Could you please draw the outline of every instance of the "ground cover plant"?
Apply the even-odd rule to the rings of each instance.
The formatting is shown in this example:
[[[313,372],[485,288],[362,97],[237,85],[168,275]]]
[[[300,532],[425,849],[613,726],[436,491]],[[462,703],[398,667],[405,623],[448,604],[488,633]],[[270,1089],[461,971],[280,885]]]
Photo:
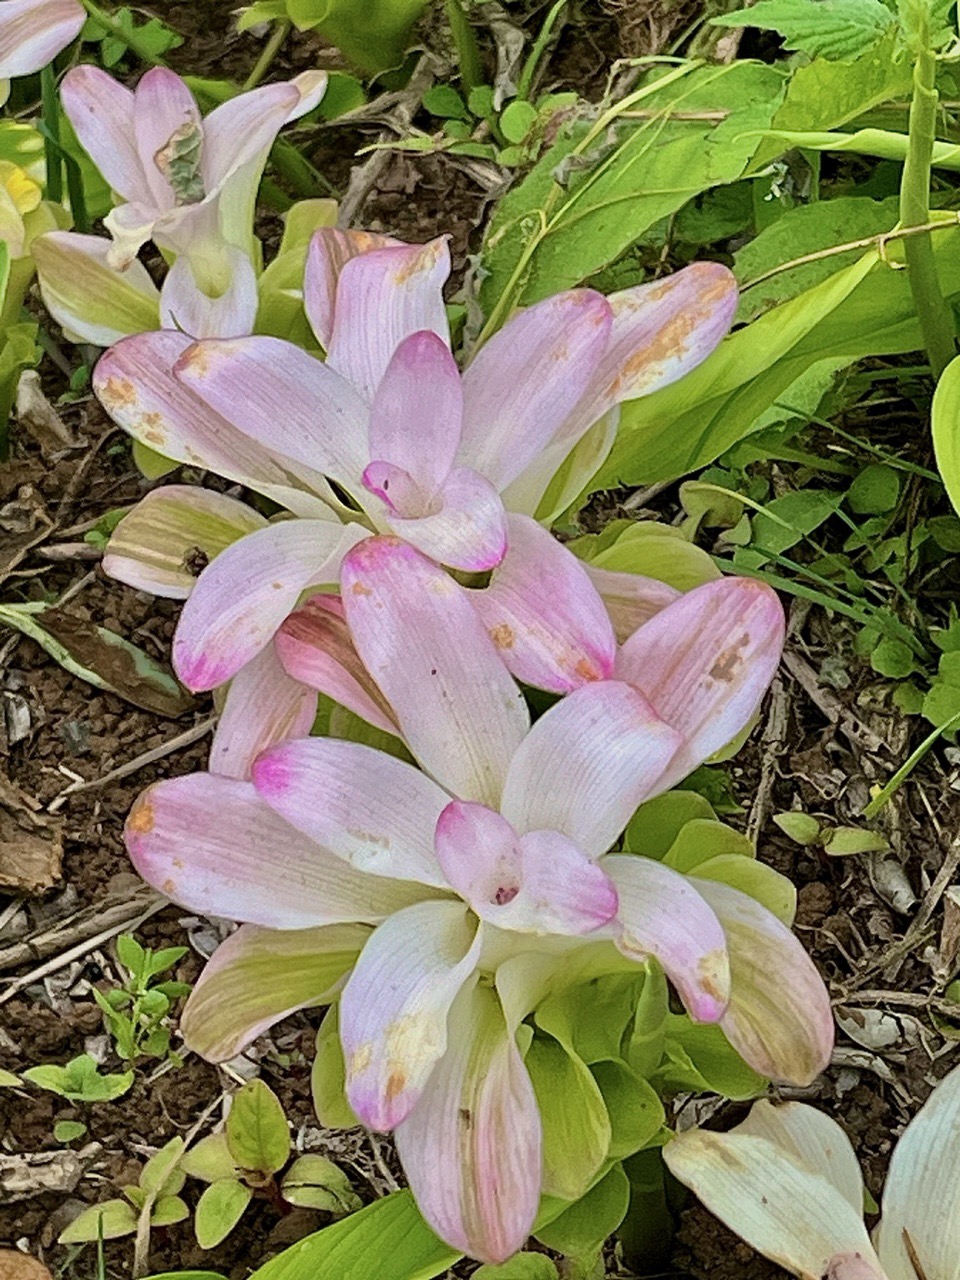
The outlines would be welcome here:
[[[958,13],[946,0],[679,0],[675,3],[294,0],[131,7],[78,0],[0,0],[0,423],[0,605],[4,774],[0,776],[1,1262],[13,1275],[531,1280],[668,1275],[725,1280],[958,1280],[960,956],[958,803],[960,470]]]

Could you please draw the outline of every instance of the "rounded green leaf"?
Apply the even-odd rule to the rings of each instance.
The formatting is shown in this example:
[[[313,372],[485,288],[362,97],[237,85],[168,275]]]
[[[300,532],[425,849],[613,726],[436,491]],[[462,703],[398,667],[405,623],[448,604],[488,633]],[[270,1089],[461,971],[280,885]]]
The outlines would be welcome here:
[[[510,103],[501,113],[499,122],[501,131],[508,141],[515,144],[522,143],[538,120],[538,112],[530,102],[517,100]]]
[[[543,1193],[573,1201],[583,1194],[607,1157],[611,1138],[611,1124],[599,1087],[585,1064],[551,1036],[537,1036],[524,1059],[535,1092],[543,1124]]]
[[[298,1158],[286,1173],[281,1184],[282,1195],[290,1204],[327,1211],[337,1216],[342,1216],[360,1209],[362,1203],[354,1191],[346,1174],[333,1162],[319,1155],[308,1154]]]
[[[58,1238],[58,1243],[63,1244],[83,1243],[100,1239],[115,1239],[134,1233],[137,1228],[137,1216],[133,1207],[124,1199],[113,1199],[84,1211],[68,1225]]]
[[[882,852],[889,848],[888,841],[881,833],[852,827],[839,827],[830,833],[824,845],[826,852],[832,856],[846,856],[874,852]]]
[[[659,1132],[665,1121],[663,1105],[653,1087],[621,1061],[610,1060],[593,1064],[591,1071],[599,1087],[610,1118],[612,1130],[608,1156],[613,1159],[622,1159],[648,1146]]]
[[[810,815],[799,811],[790,811],[773,815],[773,821],[788,838],[803,846],[815,843],[820,833],[820,822]]]
[[[290,1137],[286,1119],[281,1105],[276,1096],[262,1080],[256,1079],[243,1086],[235,1096],[226,1123],[226,1135],[230,1154],[240,1168],[271,1175],[284,1166],[290,1154]]]
[[[950,500],[955,509],[960,513],[960,356],[949,364],[939,380],[933,400],[931,421],[934,449],[938,467]]]
[[[237,1166],[230,1152],[225,1133],[221,1131],[204,1137],[184,1154],[180,1162],[180,1169],[189,1176],[211,1183],[224,1179],[237,1177]]]
[[[239,1181],[225,1179],[207,1186],[197,1205],[194,1222],[197,1241],[201,1248],[210,1249],[220,1244],[238,1223],[253,1194],[252,1189]]]
[[[189,1208],[180,1196],[171,1194],[159,1197],[154,1206],[150,1218],[151,1226],[157,1227],[171,1225],[184,1220],[189,1217]]]
[[[473,1280],[557,1280],[558,1272],[555,1263],[544,1254],[532,1253],[522,1253],[499,1265],[490,1264],[481,1266],[473,1275]]]

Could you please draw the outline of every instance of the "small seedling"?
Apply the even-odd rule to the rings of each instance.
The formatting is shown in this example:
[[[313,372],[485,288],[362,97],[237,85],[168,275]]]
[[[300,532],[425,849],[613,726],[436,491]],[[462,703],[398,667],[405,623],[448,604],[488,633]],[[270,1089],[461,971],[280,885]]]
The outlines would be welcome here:
[[[45,1064],[26,1069],[22,1074],[23,1079],[36,1086],[53,1092],[70,1101],[91,1103],[112,1101],[124,1095],[132,1086],[135,1074],[131,1071],[115,1074],[100,1074],[96,1061],[88,1054],[83,1054],[73,1059],[64,1066],[53,1064]]]
[[[117,1238],[135,1234],[149,1240],[149,1228],[172,1225],[189,1217],[189,1208],[179,1195],[186,1178],[179,1165],[184,1150],[184,1140],[177,1136],[150,1158],[141,1170],[138,1184],[124,1186],[122,1198],[111,1199],[82,1212],[60,1235],[58,1242],[62,1244],[74,1244]]]
[[[297,1156],[278,1180],[290,1157],[290,1137],[287,1123],[280,1101],[264,1082],[254,1079],[236,1094],[223,1130],[204,1138],[186,1154],[180,1164],[182,1171],[209,1184],[201,1196],[195,1215],[196,1238],[201,1248],[210,1249],[222,1242],[235,1228],[254,1195],[258,1193],[275,1202],[323,1210],[339,1218],[361,1207],[344,1173],[330,1161],[318,1155]]]
[[[170,979],[153,985],[155,979],[172,968],[188,952],[186,947],[165,948],[155,952],[142,946],[129,934],[117,938],[117,956],[125,975],[122,985],[104,993],[94,990],[94,996],[103,1014],[106,1027],[113,1039],[118,1057],[131,1064],[143,1057],[168,1057],[178,1066],[182,1061],[170,1048],[170,1028],[165,1022],[173,1001],[190,993],[190,985]]]
[[[53,1132],[55,1141],[66,1144],[80,1139],[87,1133],[87,1126],[83,1122],[68,1120],[62,1120],[55,1123]]]

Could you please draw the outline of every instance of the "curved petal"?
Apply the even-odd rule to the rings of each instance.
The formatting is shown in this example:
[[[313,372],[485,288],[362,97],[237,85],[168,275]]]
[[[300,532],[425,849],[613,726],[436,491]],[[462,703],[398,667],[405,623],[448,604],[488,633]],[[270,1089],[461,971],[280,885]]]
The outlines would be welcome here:
[[[745,894],[720,883],[691,877],[690,881],[715,912],[723,927],[729,952],[732,982],[730,1003],[721,1023],[724,1034],[743,1059],[755,1070],[772,1079],[796,1085],[807,1086],[828,1066],[834,1044],[834,1021],[828,992],[815,966],[793,933],[770,912]]]
[[[181,1016],[181,1030],[188,1046],[209,1062],[230,1061],[267,1029],[298,1009],[331,1001],[370,934],[363,926],[342,924],[301,930],[278,931],[245,924],[224,941],[207,964],[191,992]]]
[[[681,592],[668,584],[643,575],[607,570],[585,562],[583,567],[594,587],[601,597],[613,627],[617,643],[622,644],[637,630],[662,610],[680,598]]]
[[[97,396],[112,419],[137,440],[179,462],[208,469],[266,495],[299,515],[333,519],[332,511],[317,495],[295,486],[301,483],[271,453],[249,438],[174,378],[172,369],[183,352],[192,346],[191,338],[177,332],[165,331],[139,334],[118,343],[102,356],[94,369],[93,384]],[[315,478],[304,473],[306,483],[316,490]]]
[[[119,523],[110,538],[102,563],[105,574],[138,589],[166,598],[185,599],[193,589],[199,572],[224,549],[245,535],[266,527],[267,521],[250,506],[236,499],[192,485],[169,485],[149,492]]]
[[[78,36],[86,20],[86,12],[77,0],[7,0],[0,10],[0,79],[9,79],[32,74],[40,70],[53,60],[55,56]]]
[[[753,717],[777,669],[784,641],[784,613],[775,592],[765,584],[748,578],[726,578],[693,589],[639,628],[620,650],[615,669],[617,676],[644,692],[661,717],[682,735],[684,742],[661,783],[664,790],[681,780],[703,761],[731,742]]]
[[[353,257],[382,248],[397,246],[399,242],[389,237],[366,231],[342,230],[332,227],[321,227],[314,233],[308,248],[303,286],[304,306],[309,322],[318,341],[325,351],[329,348],[332,338],[335,310],[337,286],[342,269]]]
[[[836,1255],[857,1254],[874,1266],[874,1280],[885,1280],[861,1216],[826,1178],[796,1163],[781,1149],[765,1139],[750,1135],[717,1133],[694,1129],[677,1136],[663,1148],[664,1160],[675,1177],[694,1192],[703,1203],[716,1216],[763,1255],[798,1276],[823,1278]],[[867,1280],[869,1270],[858,1279]]]
[[[482,572],[500,564],[507,549],[507,531],[506,514],[497,491],[485,478],[466,468],[455,468],[448,476],[439,494],[440,508],[435,514],[407,519],[391,512],[383,520],[399,536],[425,555],[446,566],[471,572]]]
[[[519,838],[510,823],[498,813],[472,802],[452,802],[443,812],[436,827],[436,856],[449,885],[467,901],[479,917],[502,929],[526,933],[577,936],[589,933],[610,921],[617,913],[617,892],[604,871],[565,837],[554,831],[536,831]]]
[[[249,258],[238,248],[228,245],[221,248],[230,269],[230,282],[225,291],[214,297],[208,294],[198,285],[188,254],[178,256],[168,272],[161,291],[160,304],[162,327],[176,330],[195,338],[232,338],[252,334],[259,304],[257,277]]]
[[[464,429],[459,461],[486,476],[498,489],[504,489],[549,444],[586,391],[607,346],[612,320],[610,308],[602,294],[579,288],[539,302],[513,318],[482,347],[464,372]]]
[[[343,555],[367,534],[359,525],[343,526],[326,521],[291,520],[273,524],[233,544],[202,572],[182,612],[173,643],[173,661],[182,681],[194,691],[213,688],[230,678],[271,640],[274,634],[308,588],[336,582]]]
[[[174,369],[176,379],[242,433],[270,451],[325,474],[352,492],[361,490],[361,477],[368,459],[366,441],[367,409],[353,388],[330,367],[290,343],[271,337],[250,337],[231,340],[206,340],[185,350]]]
[[[168,177],[169,150],[177,141],[192,134],[199,144],[201,115],[194,96],[184,81],[168,68],[156,66],[150,69],[142,76],[135,89],[133,109],[133,128],[139,158],[157,210],[167,210],[180,202]]]
[[[152,200],[133,201],[115,206],[104,218],[104,225],[113,239],[107,257],[107,264],[115,270],[126,271],[136,259],[141,248],[153,237],[158,221],[164,215],[153,206]],[[171,214],[171,219],[177,215]]]
[[[527,731],[529,716],[525,703],[476,614],[466,592],[439,567],[396,538],[373,538],[355,548],[345,559],[341,574],[341,590],[347,619],[359,655],[393,709],[406,742],[425,770],[457,797],[497,806],[509,763]]]
[[[291,825],[334,852],[357,869],[370,874],[410,880],[443,888],[447,886],[434,855],[434,834],[437,821],[449,798],[436,784],[412,766],[384,752],[356,743],[333,739],[312,738],[283,744],[264,753],[253,766],[253,780],[259,796]]]
[[[615,855],[603,859],[601,865],[617,888],[620,900],[617,947],[626,957],[641,960],[650,954],[657,959],[677,989],[692,1018],[700,1022],[717,1022],[723,1016],[731,996],[731,974],[725,932],[715,913],[687,878],[656,860],[630,855]]]
[[[540,1198],[542,1158],[542,1126],[533,1087],[494,993],[483,985],[465,989],[451,1007],[448,1023],[449,1048],[432,1073],[418,1105],[395,1132],[397,1150],[420,1209],[437,1234],[448,1243],[475,1258],[498,1264],[521,1249],[532,1229]]]
[[[903,1133],[892,1155],[883,1195],[883,1211],[877,1238],[877,1249],[891,1280],[912,1280],[914,1273],[903,1234],[907,1233],[926,1276],[932,1280],[957,1280],[960,1275],[960,1070],[954,1069],[943,1079]]]
[[[679,735],[659,718],[644,697],[635,688],[617,681],[603,681],[575,691],[540,716],[512,759],[500,809],[521,834],[538,829],[557,830],[568,837],[593,858],[606,852],[622,831],[640,803],[660,789],[659,780],[681,742]]]
[[[512,514],[507,517],[508,553],[492,576],[488,588],[472,593],[471,598],[506,666],[519,681],[557,693],[566,693],[590,681],[606,679],[612,675],[616,647],[612,626],[603,602],[591,583],[584,564],[530,517]]]
[[[344,263],[339,275],[332,333],[327,351],[328,364],[350,382],[370,402],[394,354],[403,339],[417,331],[430,330],[449,344],[449,328],[441,291],[451,268],[447,237],[441,237],[423,245],[403,245],[366,251]]]
[[[286,672],[297,681],[324,693],[371,724],[395,736],[399,731],[391,710],[360,660],[349,632],[339,596],[318,594],[312,597],[286,618],[275,637],[276,651]]]
[[[126,270],[117,271],[108,264],[112,244],[107,238],[62,231],[44,233],[32,242],[31,253],[36,265],[41,293],[46,307],[72,340],[107,347],[130,335],[156,330],[160,325],[159,303],[160,295],[149,274],[139,261],[132,262]]]
[[[864,1183],[859,1163],[850,1140],[839,1124],[825,1113],[812,1106],[796,1102],[788,1102],[776,1105],[765,1098],[753,1104],[747,1118],[730,1132],[767,1139],[797,1162],[828,1180],[858,1214],[862,1214],[864,1202]]]
[[[615,404],[644,396],[681,378],[707,358],[731,328],[738,301],[737,282],[730,269],[715,262],[697,262],[662,280],[624,290],[607,297],[613,317],[609,343],[585,396],[564,426],[560,436],[571,445]]]
[[[351,1107],[369,1128],[388,1131],[403,1120],[415,1106],[434,1067],[447,1049],[447,1016],[453,1000],[475,970],[480,947],[479,928],[461,902],[425,902],[404,909],[379,926],[366,945],[341,996],[339,1023],[346,1067],[346,1091]]]
[[[268,645],[236,674],[230,683],[210,750],[209,771],[214,774],[240,779],[250,779],[253,762],[261,752],[283,741],[305,737],[311,732],[317,712],[317,695],[315,690],[290,677],[281,664],[273,645]]]
[[[301,92],[295,84],[288,82],[262,86],[229,99],[216,108],[203,121],[202,170],[208,193],[217,189],[242,166],[262,155],[264,161],[279,131],[301,104]],[[259,172],[253,179],[254,186],[259,185]]]
[[[260,799],[251,783],[204,773],[196,773],[156,783],[139,796],[127,819],[124,836],[128,852],[141,877],[160,891],[191,911],[283,930],[338,923],[375,923],[424,896],[424,887],[365,874],[288,825]]]
[[[369,455],[371,459],[387,461],[405,470],[426,493],[433,494],[438,490],[451,470],[460,440],[463,414],[463,396],[460,374],[447,343],[430,329],[409,334],[397,347],[374,396],[369,423]]]
[[[134,93],[96,66],[84,64],[69,70],[61,84],[61,99],[63,107],[82,145],[113,190],[126,201],[149,201],[150,188],[139,158],[134,136]]]

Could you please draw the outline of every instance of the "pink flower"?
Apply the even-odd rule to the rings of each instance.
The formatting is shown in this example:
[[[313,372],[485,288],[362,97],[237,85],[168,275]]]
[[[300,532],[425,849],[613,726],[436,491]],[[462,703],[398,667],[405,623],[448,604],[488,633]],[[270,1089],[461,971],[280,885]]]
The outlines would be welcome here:
[[[77,0],[1,0],[0,5],[0,80],[28,75],[40,70],[53,60],[57,54],[78,36],[86,21],[86,11]]]

